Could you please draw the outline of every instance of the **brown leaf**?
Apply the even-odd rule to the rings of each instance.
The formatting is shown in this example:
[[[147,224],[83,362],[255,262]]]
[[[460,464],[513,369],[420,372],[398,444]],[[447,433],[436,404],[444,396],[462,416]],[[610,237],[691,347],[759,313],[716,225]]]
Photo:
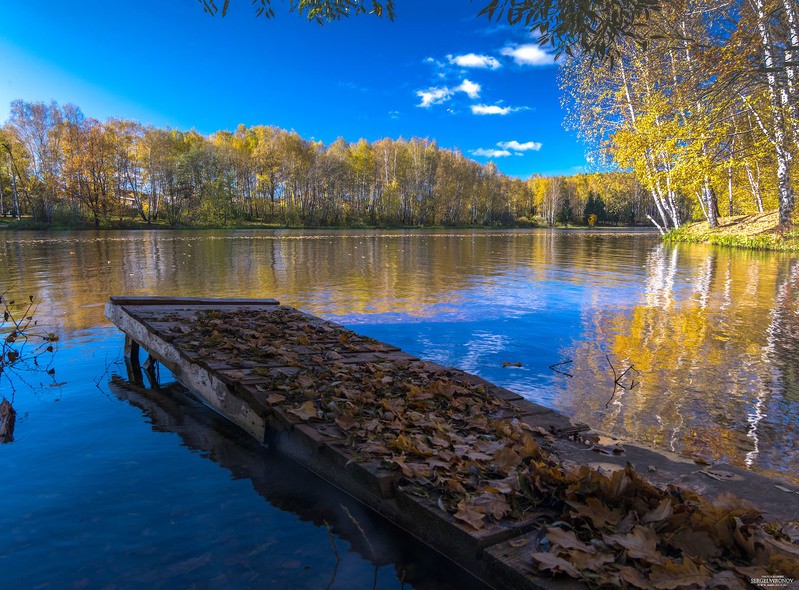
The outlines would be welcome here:
[[[681,561],[668,560],[660,565],[653,565],[650,574],[650,581],[655,588],[659,590],[673,590],[696,586],[700,588],[705,588],[712,577],[711,572],[703,565],[694,563],[691,559],[685,558]]]
[[[500,471],[507,472],[515,468],[521,462],[521,458],[517,452],[511,448],[505,447],[495,453],[493,459],[497,467]]]
[[[611,509],[600,500],[594,497],[588,496],[585,501],[585,505],[569,503],[576,515],[585,519],[591,522],[594,528],[601,529],[618,524],[624,516],[622,512],[616,509]]]
[[[300,388],[306,389],[310,388],[316,384],[316,381],[310,375],[304,374],[298,377],[295,381],[295,384]]]
[[[447,488],[455,492],[460,493],[466,493],[466,490],[460,481],[456,479],[452,478],[448,478],[444,482]]]
[[[572,550],[567,552],[567,555],[562,555],[580,571],[592,571],[596,572],[602,570],[605,565],[615,562],[615,557],[613,554],[603,553],[590,554],[579,550]]]
[[[303,404],[300,407],[288,410],[288,413],[292,414],[296,416],[305,421],[307,421],[313,418],[318,418],[318,414],[315,406],[312,401],[308,401]]]
[[[720,590],[746,590],[747,585],[731,571],[727,570],[715,574],[708,584],[708,587]]]
[[[552,553],[542,553],[532,553],[531,556],[540,570],[550,571],[554,573],[564,573],[574,578],[581,578],[580,571],[574,566],[563,558],[559,557]]]
[[[654,590],[654,587],[650,583],[646,576],[639,570],[629,566],[623,566],[619,572],[621,579],[633,586],[645,590]]]
[[[642,521],[646,523],[658,522],[669,519],[673,514],[672,504],[670,498],[664,498],[658,505],[658,506],[644,515]]]
[[[707,558],[715,557],[721,554],[721,549],[706,531],[700,531],[689,529],[681,529],[665,537],[667,543],[683,552],[683,554],[694,557]]]
[[[573,531],[568,531],[558,527],[548,527],[546,536],[552,544],[556,545],[564,549],[571,550],[576,550],[593,555],[597,553],[596,549],[587,545],[578,539]]]
[[[480,508],[487,514],[491,515],[495,520],[499,520],[510,512],[510,507],[504,495],[497,493],[484,492],[469,501],[469,505]]]
[[[285,395],[275,393],[271,393],[273,394],[268,395],[265,400],[268,404],[272,405],[276,405],[281,403],[285,401],[286,397]]]
[[[348,413],[338,416],[335,420],[336,424],[343,430],[349,430],[354,428],[358,426],[358,423],[352,415]]]
[[[630,557],[647,561],[649,563],[659,563],[663,561],[663,556],[658,552],[656,547],[658,539],[656,533],[648,527],[638,525],[633,528],[631,532],[625,535],[614,535],[604,537],[605,542],[611,545],[620,547],[625,549]]]
[[[458,510],[453,516],[457,519],[467,524],[478,531],[485,526],[484,516],[485,518],[485,509],[480,506],[474,506],[470,504],[465,500],[462,500],[457,504]]]

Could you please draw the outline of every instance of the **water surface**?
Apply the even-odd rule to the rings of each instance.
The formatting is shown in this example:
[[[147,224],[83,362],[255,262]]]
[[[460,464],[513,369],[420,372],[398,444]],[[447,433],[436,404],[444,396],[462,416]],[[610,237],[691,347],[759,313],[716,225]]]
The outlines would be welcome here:
[[[0,542],[0,574],[15,587],[262,587],[274,584],[308,589],[329,587],[374,586],[383,588],[448,586],[439,566],[421,563],[404,540],[372,556],[338,504],[307,497],[302,506],[289,505],[266,484],[287,470],[265,460],[232,433],[223,446],[214,437],[222,426],[201,417],[208,413],[186,402],[170,413],[153,400],[134,399],[108,384],[121,371],[122,335],[103,318],[103,305],[110,294],[220,297],[270,297],[339,322],[427,359],[473,372],[608,433],[713,461],[722,461],[799,480],[799,263],[792,255],[729,250],[698,245],[667,246],[647,232],[451,231],[397,232],[245,231],[133,232],[0,233],[0,283],[14,298],[38,297],[38,324],[60,336],[49,376],[44,370],[23,372],[2,383],[2,394],[13,398],[19,415],[15,442],[0,447],[5,502],[0,524],[9,533]],[[326,520],[344,558],[337,567]],[[613,387],[614,375],[630,367],[621,389]],[[373,536],[394,536],[375,525]],[[288,478],[294,487],[319,487]],[[188,430],[183,421],[189,415],[197,417]]]

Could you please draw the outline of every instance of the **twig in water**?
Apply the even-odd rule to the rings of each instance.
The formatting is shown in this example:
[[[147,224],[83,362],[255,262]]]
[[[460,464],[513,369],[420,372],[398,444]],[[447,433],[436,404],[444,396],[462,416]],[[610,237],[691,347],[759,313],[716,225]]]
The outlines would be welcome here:
[[[622,373],[618,374],[610,359],[608,354],[605,354],[606,358],[613,372],[614,378],[614,387],[611,396],[605,404],[605,408],[607,408],[615,396],[617,389],[621,389],[626,391],[630,391],[640,384],[640,382],[636,382],[634,375],[630,386],[625,386],[621,381],[630,371],[634,371],[636,375],[640,375],[640,371],[636,370],[633,364],[627,367]]]
[[[573,362],[572,358],[549,366],[550,369],[555,372],[566,376],[567,377],[573,377],[573,374],[557,369],[556,367],[566,365]]]
[[[341,560],[341,558],[336,544],[334,535],[331,528],[329,524],[325,519],[323,522],[326,527],[336,560],[337,565]]]
[[[372,562],[376,560],[376,554],[374,548],[361,525],[350,512],[342,503],[341,507],[348,517],[356,527],[358,529],[369,548],[371,555]]]
[[[336,558],[336,562],[330,579],[326,587],[326,590],[330,590],[335,582],[337,575],[338,568],[341,562],[341,558],[336,545],[334,536],[331,528],[327,521],[323,520],[324,523],[327,529],[331,544]]]

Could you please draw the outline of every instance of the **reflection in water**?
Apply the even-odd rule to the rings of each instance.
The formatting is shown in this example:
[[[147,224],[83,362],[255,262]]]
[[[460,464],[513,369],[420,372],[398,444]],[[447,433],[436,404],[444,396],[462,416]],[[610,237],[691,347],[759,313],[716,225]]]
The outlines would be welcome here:
[[[655,235],[635,232],[463,231],[377,232],[273,231],[145,231],[92,233],[6,233],[0,237],[0,279],[20,292],[41,295],[40,320],[58,323],[65,333],[107,324],[102,315],[104,302],[110,294],[270,297],[341,322],[431,360],[462,367],[607,432],[714,460],[726,460],[760,470],[799,473],[796,445],[799,428],[799,317],[797,307],[797,261],[789,255],[736,251],[700,246],[663,246]],[[633,364],[641,373],[641,386],[618,392],[606,409],[613,388],[606,353],[617,368]],[[571,358],[572,379],[551,371],[548,366]],[[503,361],[522,364],[521,368],[502,368]]]
[[[40,324],[61,335],[54,383],[30,379],[33,390],[15,395],[18,418],[14,443],[0,446],[6,510],[0,513],[0,565],[5,588],[121,587],[262,587],[325,588],[336,569],[330,539],[319,518],[330,518],[343,558],[332,587],[372,587],[377,562],[380,588],[403,588],[403,579],[432,580],[430,587],[462,586],[448,567],[430,563],[386,527],[369,528],[370,540],[384,551],[373,561],[333,495],[315,496],[318,487],[282,464],[253,451],[224,425],[179,398],[161,398],[157,406],[140,397],[153,426],[168,433],[155,435],[136,410],[109,393],[104,385],[118,368],[123,338],[103,317],[103,306],[110,294],[270,297],[344,323],[367,335],[398,345],[412,354],[465,369],[609,433],[716,460],[787,474],[799,482],[799,261],[788,255],[732,251],[701,246],[663,246],[654,234],[616,232],[483,231],[439,232],[140,231],[134,232],[0,233],[0,283],[21,301],[31,293],[44,301],[36,313]],[[641,385],[613,396],[613,378],[605,354],[617,368],[635,364]],[[569,378],[548,368],[571,358]],[[369,516],[352,512],[366,524]],[[503,368],[503,361],[523,366]]]
[[[641,440],[713,461],[723,460],[797,478],[799,459],[794,452],[798,417],[796,370],[799,340],[797,298],[799,267],[795,258],[692,246],[670,247],[657,244],[648,255],[645,288],[638,301],[618,301],[590,310],[584,317],[585,330],[575,344],[575,379],[566,383],[565,411],[599,428],[636,440]],[[632,363],[642,374],[640,387],[617,394],[607,410],[605,384],[611,382],[604,354],[608,353],[621,364]]]
[[[358,554],[357,559],[373,563],[375,569],[372,588],[380,578],[380,570],[388,565],[396,570],[396,579],[412,588],[446,590],[483,590],[485,586],[461,571],[445,559],[333,487],[292,462],[269,453],[236,427],[175,385],[157,391],[135,388],[120,379],[112,381],[109,386],[114,395],[142,410],[156,432],[176,433],[184,446],[203,455],[228,470],[234,479],[246,479],[272,506],[297,515],[301,521],[309,521],[320,527],[331,527],[331,554],[339,557],[331,569],[329,580],[319,588],[352,588],[353,580],[347,578],[354,558],[351,552],[344,552],[345,547]],[[267,571],[276,564],[264,563],[261,568]],[[313,563],[302,563],[298,567],[318,565]],[[290,547],[285,558],[291,559]]]

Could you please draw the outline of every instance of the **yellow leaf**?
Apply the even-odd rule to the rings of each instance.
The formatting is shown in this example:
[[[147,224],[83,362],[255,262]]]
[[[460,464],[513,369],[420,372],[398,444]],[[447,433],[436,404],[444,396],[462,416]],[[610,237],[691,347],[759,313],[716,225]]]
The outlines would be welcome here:
[[[305,421],[307,421],[313,418],[318,418],[318,416],[316,408],[312,401],[307,401],[298,408],[292,409],[287,412],[294,415]]]

